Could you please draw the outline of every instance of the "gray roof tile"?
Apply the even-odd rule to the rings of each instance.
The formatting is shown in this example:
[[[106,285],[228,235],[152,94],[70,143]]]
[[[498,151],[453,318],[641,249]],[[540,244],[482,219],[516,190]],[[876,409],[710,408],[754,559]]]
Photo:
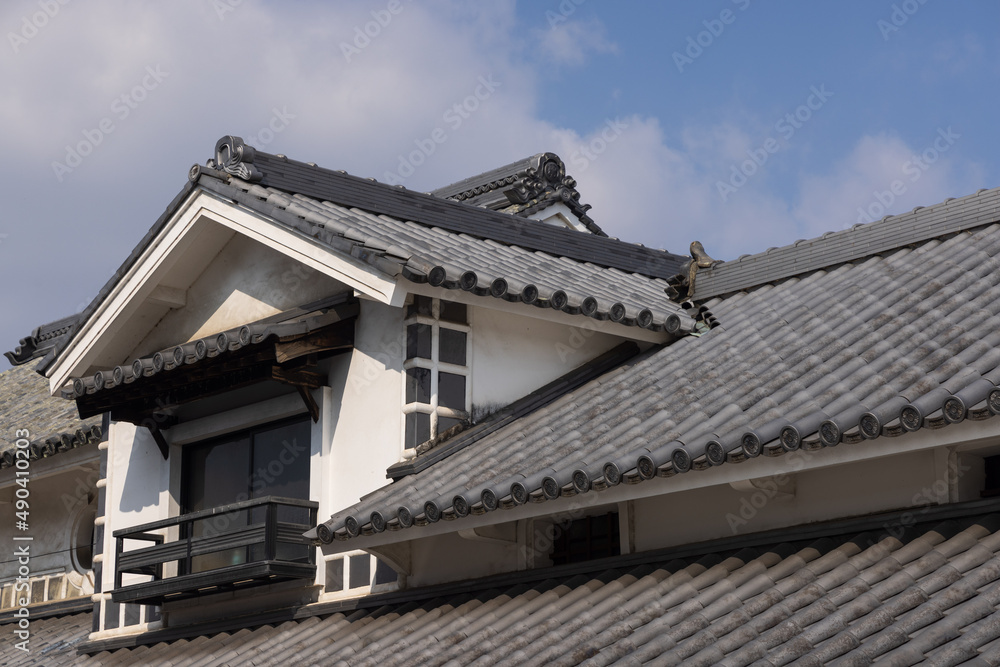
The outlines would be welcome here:
[[[703,299],[749,289],[767,283],[848,262],[952,233],[1000,221],[1000,188],[995,188],[957,199],[951,199],[930,207],[918,207],[911,212],[887,217],[869,224],[856,225],[848,229],[827,233],[816,239],[802,240],[780,248],[771,248],[762,253],[741,256],[734,261],[721,263],[698,273],[695,298]]]
[[[1000,317],[1000,260],[1000,225],[994,224],[914,245],[707,302],[722,327],[654,349],[426,469],[379,490],[327,522],[320,535],[342,539],[368,531],[369,514],[378,510],[393,530],[408,525],[396,518],[400,506],[419,524],[425,522],[424,504],[433,501],[450,517],[449,499],[472,490],[517,503],[511,487],[522,479],[528,493],[544,500],[542,479],[551,477],[564,495],[602,489],[624,473],[634,480],[741,461],[748,457],[899,435],[909,430],[992,416],[1000,411]]]
[[[90,656],[74,654],[89,629],[88,613],[33,622],[33,652],[11,664],[257,664],[310,663],[364,665],[608,665],[612,664],[717,665],[995,664],[1000,644],[1000,516],[975,514],[969,517],[914,526],[901,540],[882,533],[845,534],[833,525],[821,539],[797,539],[795,529],[770,533],[771,539],[794,541],[732,551],[722,543],[709,543],[679,559],[674,552],[616,557],[593,563],[589,572],[577,566],[514,574],[404,593],[406,602],[389,595],[358,599],[354,607],[276,624],[258,625],[163,643],[151,634],[152,645],[108,650]]]
[[[102,439],[101,416],[81,421],[74,403],[50,396],[47,380],[33,369],[34,364],[24,364],[0,373],[0,432],[3,438],[0,447],[0,469],[14,465],[14,452],[18,429],[29,430],[30,455],[33,460],[50,456],[81,446],[98,443]]]
[[[657,330],[664,328],[668,316],[675,314],[688,319],[681,307],[665,296],[666,280],[621,270],[614,265],[615,257],[600,250],[574,253],[573,242],[589,236],[531,221],[537,228],[504,242],[431,224],[369,212],[363,209],[234,179],[229,184],[202,174],[200,185],[286,223],[340,251],[360,256],[391,276],[401,274],[410,280],[486,296],[491,295],[575,314],[584,313],[600,320],[610,319]],[[544,236],[551,231],[568,235],[562,253],[536,250],[534,235]],[[617,243],[609,239],[593,239],[603,245]]]

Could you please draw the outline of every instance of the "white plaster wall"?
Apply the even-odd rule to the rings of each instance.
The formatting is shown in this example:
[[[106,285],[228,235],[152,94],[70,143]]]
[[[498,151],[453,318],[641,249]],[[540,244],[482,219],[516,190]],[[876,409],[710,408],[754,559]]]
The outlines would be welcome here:
[[[149,431],[124,422],[112,423],[109,436],[106,490],[104,563],[102,591],[111,591],[114,587],[114,564],[115,542],[112,533],[116,530],[171,517],[170,470],[170,461],[164,460]],[[147,581],[149,577],[133,577],[127,576],[122,583]],[[126,545],[126,550],[134,549],[144,545],[137,543]]]
[[[792,475],[783,483],[780,477],[766,478],[777,482],[774,490],[795,493],[790,498],[764,491],[738,491],[727,484],[635,500],[634,511],[635,549],[641,551],[751,533],[807,523],[862,515],[916,506],[926,507],[931,502],[948,502],[947,493],[943,497],[934,495],[934,483],[943,475],[935,466],[934,451],[928,450],[903,455],[800,472]]]
[[[443,535],[415,540],[411,544],[411,558],[412,574],[407,577],[407,584],[410,588],[502,573],[518,570],[519,550],[524,549],[516,541],[506,544],[466,539],[455,532]],[[508,537],[514,539],[514,530],[511,524]]]
[[[471,379],[473,408],[490,404],[506,405],[574,369],[625,340],[605,333],[597,332],[587,326],[591,321],[580,317],[580,326],[572,327],[481,307],[470,307],[469,314],[472,333]]]
[[[399,460],[402,452],[402,404],[403,400],[402,367],[405,354],[403,311],[374,301],[362,300],[355,336],[355,349],[349,353],[334,358],[331,362],[328,375],[331,395],[326,436],[332,440],[323,447],[322,473],[326,490],[320,511],[320,520],[324,520],[332,514],[357,502],[359,498],[389,483],[385,476],[387,467]]]
[[[346,286],[303,264],[238,233],[219,253],[208,267],[188,288],[186,306],[168,312],[128,358],[150,354],[174,345],[239,326],[347,290]]]

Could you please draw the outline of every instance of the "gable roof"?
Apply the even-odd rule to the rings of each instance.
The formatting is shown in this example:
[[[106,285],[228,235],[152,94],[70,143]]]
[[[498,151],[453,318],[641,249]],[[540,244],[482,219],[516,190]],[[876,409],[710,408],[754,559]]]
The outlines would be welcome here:
[[[491,577],[482,580],[379,595],[313,607],[254,623],[236,618],[216,621],[217,630],[195,629],[202,635],[178,640],[184,629],[153,631],[145,636],[113,638],[80,646],[85,615],[39,620],[32,646],[46,664],[257,664],[309,663],[365,665],[484,664],[566,665],[649,664],[702,665],[796,664],[803,665],[905,664],[996,665],[1000,659],[1000,524],[996,500],[973,503],[978,513],[930,510],[923,523],[899,531],[901,513],[782,531],[657,552]],[[69,651],[76,645],[94,655],[77,657]],[[13,664],[37,664],[31,653]],[[144,645],[121,649],[130,640]]]
[[[707,301],[703,306],[720,325],[699,337],[687,337],[649,352],[573,391],[428,468],[380,489],[332,518],[311,534],[327,541],[405,528],[521,504],[602,490],[622,482],[663,477],[800,449],[820,449],[1000,414],[1000,223],[977,227]]]
[[[103,437],[101,416],[83,420],[79,418],[75,404],[49,395],[46,379],[34,371],[31,364],[24,364],[0,373],[0,432],[3,438],[0,448],[0,469],[14,465],[14,452],[19,430],[29,430],[30,458],[36,460],[85,445],[98,443]],[[96,446],[93,453],[97,456]]]
[[[557,203],[565,203],[591,233],[606,237],[604,232],[586,213],[592,206],[580,203],[580,194],[576,189],[576,181],[567,175],[564,162],[555,153],[541,153],[432,191],[433,195],[473,205],[527,217]]]
[[[216,158],[204,167],[196,165],[189,171],[189,181],[70,329],[49,348],[39,371],[45,373],[59,351],[67,346],[192,193],[200,189],[264,215],[337,251],[368,263],[391,277],[402,276],[407,280],[494,297],[662,331],[670,314],[689,319],[665,296],[666,280],[679,272],[687,257],[552,225],[393,186],[254,150],[238,137],[223,137],[216,146]]]

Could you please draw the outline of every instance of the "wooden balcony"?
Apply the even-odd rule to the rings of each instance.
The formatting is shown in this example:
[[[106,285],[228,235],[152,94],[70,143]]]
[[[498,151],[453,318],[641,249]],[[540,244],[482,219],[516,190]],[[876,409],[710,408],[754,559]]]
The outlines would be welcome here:
[[[114,601],[152,604],[247,587],[297,579],[313,580],[315,576],[315,548],[301,535],[316,525],[318,504],[313,501],[267,496],[115,531],[113,535],[117,539]],[[125,574],[151,576],[151,580],[122,586]],[[176,575],[163,577],[164,565],[176,563]],[[153,543],[126,551],[127,542]],[[172,541],[167,541],[167,534],[180,535]]]

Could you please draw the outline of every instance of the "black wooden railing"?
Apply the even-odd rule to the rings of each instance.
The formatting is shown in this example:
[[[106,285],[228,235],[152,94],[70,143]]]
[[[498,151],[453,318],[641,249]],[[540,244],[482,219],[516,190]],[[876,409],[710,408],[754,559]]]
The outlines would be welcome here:
[[[311,579],[315,577],[315,550],[302,534],[316,525],[318,504],[312,501],[269,496],[196,512],[115,531],[116,549],[115,587],[111,594],[114,601],[152,604],[230,589],[293,579]],[[125,574],[149,575],[153,580],[122,586]],[[168,563],[177,563],[177,576],[163,577],[163,566]],[[125,551],[127,541],[151,542],[153,545]],[[167,542],[163,532],[176,527],[180,536]]]

